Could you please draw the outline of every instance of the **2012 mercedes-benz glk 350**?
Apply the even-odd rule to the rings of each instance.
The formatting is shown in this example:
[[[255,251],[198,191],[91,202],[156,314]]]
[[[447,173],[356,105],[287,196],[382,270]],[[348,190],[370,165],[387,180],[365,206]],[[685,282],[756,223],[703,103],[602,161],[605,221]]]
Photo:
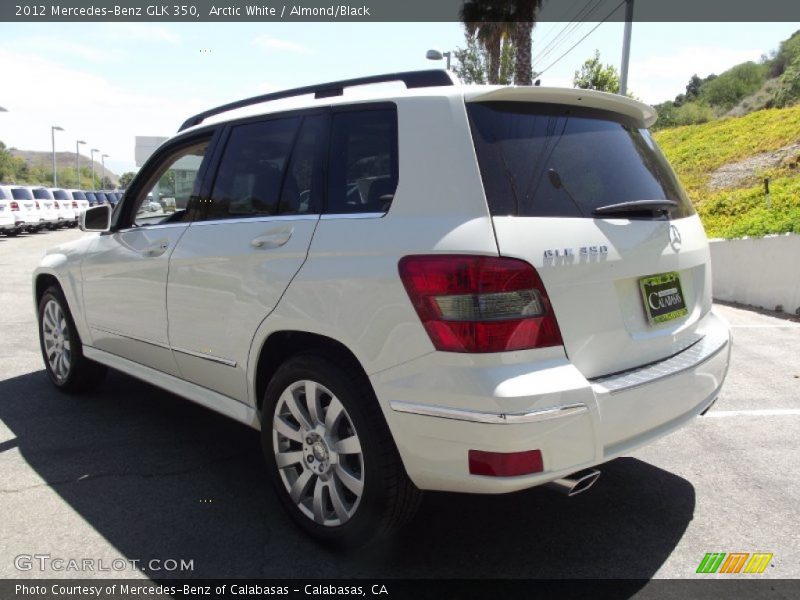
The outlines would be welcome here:
[[[651,107],[621,96],[582,90],[529,87],[460,87],[441,71],[423,71],[336,82],[248,99],[195,115],[147,161],[115,209],[103,205],[85,211],[81,226],[92,234],[50,250],[33,276],[45,370],[56,387],[71,392],[97,383],[108,366],[171,391],[260,430],[265,455],[279,498],[300,526],[319,539],[344,544],[362,543],[401,524],[414,513],[422,489],[499,494],[551,482],[573,494],[589,487],[598,474],[594,467],[681,427],[709,407],[718,395],[729,363],[729,329],[712,309],[709,251],[702,225],[668,163],[646,130],[656,117]],[[368,83],[405,82],[406,90]]]

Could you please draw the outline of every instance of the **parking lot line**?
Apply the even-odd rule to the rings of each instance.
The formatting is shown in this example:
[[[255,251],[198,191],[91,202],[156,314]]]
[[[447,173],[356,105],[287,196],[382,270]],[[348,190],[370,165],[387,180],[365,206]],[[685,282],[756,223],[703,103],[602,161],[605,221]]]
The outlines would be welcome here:
[[[743,416],[800,416],[800,409],[754,409],[752,410],[740,410],[718,411],[713,411],[706,414],[704,418],[714,417],[719,418]]]

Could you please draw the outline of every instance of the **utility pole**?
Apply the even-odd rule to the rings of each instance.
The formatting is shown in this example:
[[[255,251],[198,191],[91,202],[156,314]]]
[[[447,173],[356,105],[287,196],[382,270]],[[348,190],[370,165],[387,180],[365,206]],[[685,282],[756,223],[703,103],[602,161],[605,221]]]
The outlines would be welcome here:
[[[633,4],[634,0],[625,0],[625,20],[623,44],[620,83],[620,94],[624,96],[627,92],[628,71],[630,54],[631,33],[633,16]]]

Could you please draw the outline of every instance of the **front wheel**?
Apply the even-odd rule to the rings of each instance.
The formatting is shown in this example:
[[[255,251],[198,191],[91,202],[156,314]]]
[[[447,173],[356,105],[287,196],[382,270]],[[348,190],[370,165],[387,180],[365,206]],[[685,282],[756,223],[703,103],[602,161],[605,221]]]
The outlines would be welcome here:
[[[399,527],[411,518],[417,509],[421,494],[408,479],[395,446],[368,382],[354,373],[351,366],[314,355],[301,355],[291,359],[282,365],[268,386],[263,405],[261,435],[265,456],[277,493],[288,512],[305,531],[320,541],[340,546],[360,546]]]
[[[97,385],[102,381],[106,373],[106,367],[87,359],[83,354],[81,341],[62,292],[58,287],[52,286],[45,291],[39,303],[39,338],[46,371],[52,383],[59,389],[69,392],[81,391]]]

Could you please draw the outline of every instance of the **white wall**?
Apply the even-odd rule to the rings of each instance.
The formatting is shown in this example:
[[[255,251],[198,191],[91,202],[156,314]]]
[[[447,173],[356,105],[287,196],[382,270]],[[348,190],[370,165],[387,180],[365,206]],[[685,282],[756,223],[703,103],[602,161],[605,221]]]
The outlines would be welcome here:
[[[800,234],[786,234],[759,238],[746,238],[730,240],[714,240],[710,242],[712,262],[713,284],[713,295],[715,299],[731,301],[773,310],[780,305],[783,311],[790,314],[800,314],[800,284]]]

